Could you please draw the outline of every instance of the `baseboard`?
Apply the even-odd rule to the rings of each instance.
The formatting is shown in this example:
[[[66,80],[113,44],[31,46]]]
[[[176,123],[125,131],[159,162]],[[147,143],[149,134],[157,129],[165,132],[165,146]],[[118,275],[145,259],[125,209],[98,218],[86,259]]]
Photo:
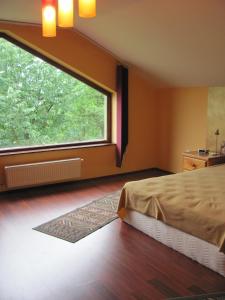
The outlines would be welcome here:
[[[0,184],[0,192],[3,192],[7,190],[5,186],[6,185]]]
[[[174,174],[174,173],[163,170],[156,167],[152,167],[154,168],[149,168],[138,170],[126,172],[114,174],[102,176],[91,178],[87,178],[75,181],[78,182],[89,182],[99,180],[114,178],[123,177],[123,176],[126,177],[126,176],[138,174],[146,172],[158,172],[159,174],[159,175],[157,176],[165,175],[170,175]]]

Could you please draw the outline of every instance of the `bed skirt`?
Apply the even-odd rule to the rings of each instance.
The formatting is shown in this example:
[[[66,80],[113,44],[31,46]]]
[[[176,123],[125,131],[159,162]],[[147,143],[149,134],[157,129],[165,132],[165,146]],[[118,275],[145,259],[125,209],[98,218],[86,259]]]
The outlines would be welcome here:
[[[179,230],[165,224],[160,221],[137,212],[131,210],[127,210],[127,214],[124,220],[127,223],[146,234],[158,241],[192,259],[225,277],[225,255],[219,251],[216,246],[191,235],[183,232]]]

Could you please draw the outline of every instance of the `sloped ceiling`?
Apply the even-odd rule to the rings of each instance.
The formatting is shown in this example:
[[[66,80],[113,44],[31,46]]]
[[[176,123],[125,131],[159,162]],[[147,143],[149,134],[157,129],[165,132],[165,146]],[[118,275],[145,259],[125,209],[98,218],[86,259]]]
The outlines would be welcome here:
[[[157,86],[218,86],[225,85],[225,0],[97,0],[97,18],[89,20],[76,18],[75,28],[128,64],[136,66],[144,70]],[[41,22],[41,0],[0,0],[0,20],[6,20],[39,23]]]

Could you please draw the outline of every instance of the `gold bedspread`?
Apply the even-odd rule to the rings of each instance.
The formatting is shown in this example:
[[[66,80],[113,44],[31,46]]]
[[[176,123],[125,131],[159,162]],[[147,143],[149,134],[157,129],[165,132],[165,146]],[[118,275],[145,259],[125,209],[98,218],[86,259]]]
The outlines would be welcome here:
[[[171,226],[218,246],[221,252],[225,253],[225,165],[219,165],[194,171],[159,177],[130,182],[126,184],[123,188],[118,209],[118,215],[122,218],[126,215],[126,209],[131,209],[158,219]]]

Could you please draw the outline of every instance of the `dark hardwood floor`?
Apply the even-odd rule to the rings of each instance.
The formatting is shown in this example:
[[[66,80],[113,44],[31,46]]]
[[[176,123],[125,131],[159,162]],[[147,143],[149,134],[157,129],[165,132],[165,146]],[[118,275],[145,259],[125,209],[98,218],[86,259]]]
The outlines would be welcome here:
[[[171,297],[198,294],[205,292],[217,292],[225,290],[225,278],[181,255],[129,226],[118,219],[74,244],[43,234],[31,229],[35,226],[59,216],[106,194],[120,189],[126,181],[160,175],[158,171],[146,171],[139,173],[89,181],[43,187],[5,193],[0,194],[0,300],[108,300],[120,299],[129,300],[165,299]]]

